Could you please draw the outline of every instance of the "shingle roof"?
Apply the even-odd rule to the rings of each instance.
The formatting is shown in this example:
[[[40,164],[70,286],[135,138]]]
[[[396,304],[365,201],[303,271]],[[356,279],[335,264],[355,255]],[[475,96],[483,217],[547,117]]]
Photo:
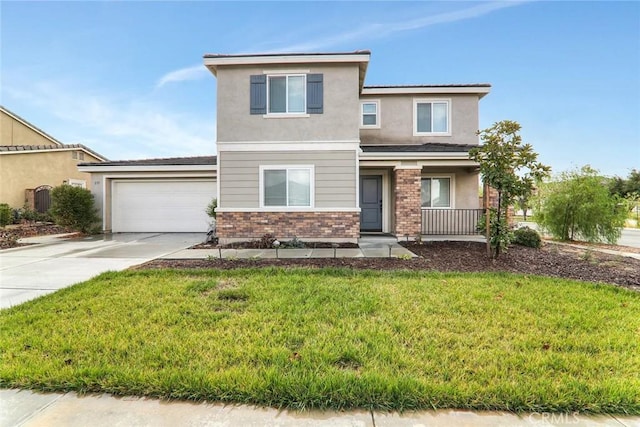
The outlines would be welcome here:
[[[0,146],[0,152],[11,152],[34,151],[58,151],[74,149],[80,149],[88,153],[101,160],[107,160],[105,157],[99,154],[85,146],[81,144],[63,144],[59,145],[4,145]]]
[[[103,162],[98,164],[94,163],[80,163],[79,166],[84,166],[89,165],[93,167],[112,166],[160,166],[193,165],[217,165],[217,160],[216,156],[195,156],[193,157],[156,158],[152,159],[126,160],[120,160]]]
[[[383,145],[365,145],[361,146],[363,152],[370,153],[389,153],[408,152],[406,153],[415,152],[467,152],[478,145],[456,144],[432,143],[426,143],[421,145],[413,144]]]

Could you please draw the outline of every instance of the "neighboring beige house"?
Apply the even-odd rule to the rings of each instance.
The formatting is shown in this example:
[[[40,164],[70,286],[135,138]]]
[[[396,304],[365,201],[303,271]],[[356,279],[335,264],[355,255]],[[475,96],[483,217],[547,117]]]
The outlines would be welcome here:
[[[478,196],[479,178],[478,165],[469,159],[468,151],[479,143],[477,135],[479,100],[490,92],[490,84],[375,86],[364,86],[370,51],[341,53],[205,55],[204,64],[217,77],[217,156],[197,165],[192,160],[158,159],[151,165],[117,162],[80,166],[80,170],[93,173],[94,191],[102,209],[104,229],[108,231],[204,231],[202,220],[166,221],[159,216],[143,223],[135,220],[139,200],[147,200],[168,218],[191,218],[185,211],[179,212],[186,202],[192,211],[203,211],[207,198],[218,197],[217,231],[221,242],[256,239],[267,233],[286,239],[296,236],[305,240],[356,241],[362,233],[383,233],[412,239],[421,234],[474,234],[480,213]],[[173,195],[157,196],[162,183],[171,183]],[[190,187],[184,179],[201,183]]]
[[[15,208],[20,208],[26,205],[41,212],[47,211],[49,204],[49,191],[52,187],[67,184],[90,188],[90,174],[79,172],[77,166],[79,162],[103,162],[106,158],[80,144],[62,144],[62,143],[4,107],[0,107],[0,203],[6,203]]]

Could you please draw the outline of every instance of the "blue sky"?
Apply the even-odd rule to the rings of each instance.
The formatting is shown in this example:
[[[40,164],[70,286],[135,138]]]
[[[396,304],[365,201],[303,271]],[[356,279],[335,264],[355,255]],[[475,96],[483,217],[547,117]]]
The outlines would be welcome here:
[[[202,65],[202,54],[292,51],[350,51],[367,48],[373,52],[365,84],[395,84],[492,83],[493,89],[480,103],[480,128],[485,128],[502,119],[517,120],[523,127],[522,136],[556,172],[589,164],[608,175],[627,176],[631,168],[640,168],[640,2],[190,2],[0,2],[1,35],[0,103],[65,143],[83,143],[111,159],[205,155],[215,154],[216,80]]]

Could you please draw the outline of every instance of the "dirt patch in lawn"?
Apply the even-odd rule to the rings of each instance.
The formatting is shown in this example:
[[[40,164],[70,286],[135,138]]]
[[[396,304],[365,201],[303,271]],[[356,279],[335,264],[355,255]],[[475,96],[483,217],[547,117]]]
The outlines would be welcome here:
[[[451,272],[509,272],[525,274],[532,274],[593,282],[611,283],[640,291],[640,260],[552,243],[545,243],[541,249],[536,249],[514,245],[496,260],[488,259],[486,255],[486,244],[477,242],[446,242],[402,243],[420,258],[409,259],[391,258],[328,258],[306,259],[184,259],[179,260],[165,259],[156,260],[140,265],[136,269],[163,268],[213,268],[217,269],[258,268],[267,266],[320,268],[325,267],[341,267],[354,269],[393,270],[397,269]]]

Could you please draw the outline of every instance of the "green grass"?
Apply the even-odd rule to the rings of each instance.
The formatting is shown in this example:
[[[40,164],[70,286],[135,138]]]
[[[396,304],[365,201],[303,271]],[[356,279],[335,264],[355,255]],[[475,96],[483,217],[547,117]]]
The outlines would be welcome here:
[[[0,386],[51,390],[145,395],[169,398],[239,402],[294,408],[374,408],[379,409],[452,408],[640,414],[640,295],[618,287],[546,278],[501,274],[450,274],[395,272],[361,272],[346,270],[265,269],[226,271],[146,271],[110,273],[34,301],[0,312]]]

